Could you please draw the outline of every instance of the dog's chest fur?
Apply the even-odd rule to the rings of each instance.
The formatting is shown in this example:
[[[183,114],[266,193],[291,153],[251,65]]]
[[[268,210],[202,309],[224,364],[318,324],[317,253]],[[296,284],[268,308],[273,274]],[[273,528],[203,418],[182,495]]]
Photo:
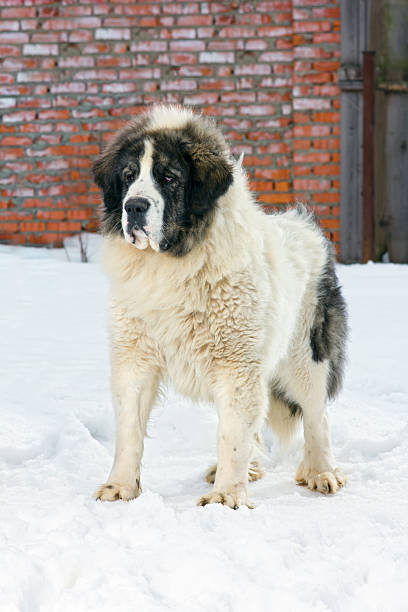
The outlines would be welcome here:
[[[199,275],[179,284],[165,282],[165,270],[146,270],[142,269],[128,280],[113,286],[114,301],[126,315],[125,321],[133,321],[157,346],[164,377],[168,378],[179,392],[197,399],[214,400],[209,391],[211,378],[216,376],[218,364],[228,362],[231,366],[242,367],[243,361],[251,362],[258,356],[260,361],[264,352],[263,335],[260,327],[262,300],[249,274],[240,271],[213,283],[203,282]]]

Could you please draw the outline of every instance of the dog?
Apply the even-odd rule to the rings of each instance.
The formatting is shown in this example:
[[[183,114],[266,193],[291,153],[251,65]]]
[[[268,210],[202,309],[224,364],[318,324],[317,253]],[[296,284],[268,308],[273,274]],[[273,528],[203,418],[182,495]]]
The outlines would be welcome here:
[[[325,494],[337,492],[346,480],[335,460],[331,448],[326,402],[337,394],[342,385],[347,329],[346,308],[336,276],[333,252],[310,211],[301,206],[279,214],[265,215],[249,188],[247,177],[240,160],[234,158],[222,134],[213,121],[184,107],[157,105],[120,129],[93,165],[94,180],[103,193],[101,220],[104,265],[111,282],[110,310],[112,389],[117,428],[114,464],[106,483],[100,486],[95,495],[100,501],[131,500],[141,493],[140,470],[146,426],[161,381],[171,381],[177,391],[189,397],[215,403],[218,413],[218,463],[205,475],[214,488],[198,500],[198,504],[220,503],[235,509],[242,505],[252,506],[248,496],[248,481],[262,476],[262,429],[265,422],[286,442],[302,419],[305,439],[304,455],[295,475],[297,483]]]

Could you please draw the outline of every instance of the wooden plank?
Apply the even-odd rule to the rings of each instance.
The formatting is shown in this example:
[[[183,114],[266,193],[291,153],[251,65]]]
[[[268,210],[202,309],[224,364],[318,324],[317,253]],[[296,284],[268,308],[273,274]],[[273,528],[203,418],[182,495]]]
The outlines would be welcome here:
[[[392,93],[387,96],[387,122],[386,145],[387,175],[387,197],[388,223],[387,229],[388,239],[388,249],[390,261],[398,263],[408,263],[408,111],[408,95],[403,93]]]
[[[341,94],[341,194],[340,217],[341,230],[340,235],[340,258],[343,263],[360,262],[362,257],[362,207],[361,203],[362,185],[362,159],[361,150],[362,128],[362,98],[360,93],[354,92],[349,92]]]
[[[363,169],[362,162],[363,114],[361,93],[348,88],[341,91],[341,193],[340,216],[341,227],[340,238],[340,258],[343,263],[362,262],[362,186]],[[355,66],[356,77],[361,73],[362,51],[366,48],[369,0],[341,0],[341,62],[343,67],[347,67],[345,74],[350,73],[350,66]]]
[[[374,146],[374,137],[375,119],[374,115],[375,107],[375,51],[364,51],[363,70],[363,264],[374,258],[374,184],[375,180],[374,161],[375,157]]]

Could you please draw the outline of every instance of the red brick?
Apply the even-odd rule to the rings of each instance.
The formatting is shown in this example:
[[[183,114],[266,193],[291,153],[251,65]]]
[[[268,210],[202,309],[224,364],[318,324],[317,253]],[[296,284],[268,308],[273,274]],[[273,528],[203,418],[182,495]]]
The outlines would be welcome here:
[[[314,121],[319,122],[335,123],[340,121],[340,113],[336,112],[326,112],[322,113],[314,113],[314,118],[313,116]]]
[[[315,22],[311,21],[295,21],[293,25],[295,33],[308,32],[325,32],[330,31],[331,27],[330,22],[326,22],[318,21]]]
[[[266,64],[246,64],[248,65],[236,66],[235,71],[236,76],[244,75],[265,75],[271,73],[271,67]]]
[[[340,150],[340,140],[338,139],[331,138],[329,139],[324,139],[326,140],[318,139],[320,140],[315,140],[313,144],[315,149],[321,149]]]
[[[258,58],[260,62],[272,63],[275,62],[288,62],[292,61],[293,57],[292,51],[269,51],[264,53],[260,54],[259,58]],[[274,71],[276,71],[276,67],[274,67]]]
[[[247,166],[270,166],[272,163],[272,157],[270,156],[256,156],[250,155],[252,156],[246,156],[244,159],[244,165]]]
[[[303,166],[295,165],[293,169],[294,176],[306,176],[311,175],[313,169],[309,166]]]
[[[273,189],[273,182],[271,181],[251,181],[250,184],[250,188],[255,191],[260,192],[265,192],[272,191]]]
[[[29,35],[24,33],[8,32],[0,32],[0,44],[8,44],[15,45],[29,42]]]
[[[83,208],[79,209],[68,209],[68,210],[66,215],[68,219],[75,219],[79,220],[84,219],[89,219],[95,216],[95,210],[91,208]]]
[[[190,15],[188,16],[181,16],[177,18],[177,26],[201,26],[212,25],[213,19],[211,15]],[[166,6],[165,4],[163,8]]]
[[[313,43],[316,44],[322,44],[326,43],[330,44],[330,43],[338,45],[341,41],[341,35],[338,33],[334,33],[330,32],[332,33],[317,33],[313,35]]]
[[[51,132],[54,128],[54,126],[50,123],[51,124],[31,123],[24,123],[18,126],[20,132],[38,133]]]
[[[271,105],[257,105],[253,104],[255,105],[241,106],[239,109],[240,114],[245,116],[246,115],[273,115],[275,112],[275,106]]]
[[[337,72],[337,71],[340,67],[340,62],[336,61],[328,61],[324,62],[314,62],[313,65],[313,70],[326,72],[328,71],[333,72]]]
[[[34,121],[36,113],[33,111],[19,111],[3,115],[3,121],[6,123],[25,122]]]
[[[221,94],[221,102],[232,103],[230,102],[240,103],[251,102],[255,102],[256,95],[255,92],[229,92]]]
[[[295,72],[293,76],[293,83],[306,83],[310,85],[314,83],[328,83],[332,82],[332,73],[328,72],[312,73],[309,72],[302,74]]]
[[[280,203],[281,204],[288,204],[294,201],[294,197],[290,194],[286,193],[275,193],[271,194],[267,193],[263,193],[265,194],[260,194],[258,199],[262,202],[267,203],[276,204]]]
[[[340,166],[338,165],[322,165],[320,166],[316,166],[313,171],[315,175],[324,176],[339,176],[340,174]]]
[[[45,225],[43,222],[27,221],[22,221],[20,224],[20,230],[22,231],[35,232],[43,232],[45,229]]]
[[[340,90],[338,86],[336,85],[321,85],[313,87],[313,94],[316,96],[328,96],[332,97],[341,95],[340,94]]]
[[[318,190],[320,191],[324,189],[330,189],[330,181],[323,179],[295,179],[293,182],[293,186],[295,190],[302,190],[304,189],[310,191]]]
[[[16,146],[31,145],[32,143],[32,139],[27,137],[21,136],[5,136],[7,137],[3,137],[0,141],[1,146]]]
[[[195,80],[185,79],[180,79],[176,80],[171,80],[161,82],[161,90],[163,91],[174,90],[178,91],[179,90],[194,90],[197,88],[197,84]]]
[[[258,28],[258,36],[263,37],[275,37],[292,36],[292,27],[282,27],[267,26]]]
[[[154,40],[141,40],[143,41],[133,42],[130,45],[130,51],[132,52],[145,51],[158,52],[167,50],[167,42]]]
[[[68,119],[70,116],[70,112],[67,108],[62,110],[50,110],[42,111],[38,113],[38,117],[40,120],[55,119]]]
[[[17,81],[20,82],[42,82],[40,83],[56,81],[58,80],[58,76],[56,72],[51,72],[42,71],[44,72],[36,71],[25,71],[27,72],[22,72],[17,75]]]
[[[33,55],[35,56],[40,55],[52,55],[56,56],[58,53],[58,46],[55,44],[24,44],[23,47],[23,55]]]
[[[294,110],[329,110],[331,106],[331,102],[329,99],[319,98],[295,98],[293,102],[293,106]]]
[[[7,46],[4,45],[0,45],[0,55],[1,57],[14,56],[19,56],[21,52],[20,48],[16,46],[7,45]]]
[[[253,40],[249,40],[245,41],[245,49],[248,50],[255,50],[253,51],[260,50],[264,50],[268,48],[268,44],[266,41],[259,39],[255,39]]]
[[[326,163],[330,161],[330,153],[318,153],[312,152],[314,153],[294,153],[293,157],[294,163]]]
[[[340,17],[340,8],[339,6],[337,7],[331,7],[313,8],[312,12],[313,16],[313,17],[320,18],[339,19]]]
[[[289,191],[291,187],[290,183],[285,181],[275,182],[275,190],[278,191]]]
[[[328,136],[330,133],[330,126],[326,125],[318,125],[302,126],[296,125],[294,128],[294,136],[300,137],[323,136]]]
[[[275,179],[286,179],[290,178],[290,169],[261,169],[259,168],[255,170],[255,177]]]
[[[62,247],[64,237],[68,236],[70,234],[43,233],[45,234],[31,234],[27,236],[27,242],[30,244],[43,245],[47,245],[55,247]]]
[[[0,31],[10,31],[8,32],[20,30],[19,29],[19,22],[17,21],[10,21],[12,20],[5,21],[1,21],[0,19]]]
[[[293,19],[296,20],[310,19],[311,15],[311,14],[310,10],[306,9],[298,9],[294,8],[293,11]]]
[[[1,18],[18,18],[31,17],[35,17],[36,13],[36,7],[13,7],[11,8],[3,8],[1,11]],[[13,3],[16,4],[18,3]]]
[[[235,59],[235,54],[232,52],[218,52],[215,51],[211,52],[201,52],[199,55],[199,59],[200,63],[234,63]]]
[[[51,231],[68,232],[77,232],[81,231],[81,223],[72,221],[49,221],[47,224],[47,230]]]
[[[14,98],[0,98],[0,109],[3,108],[12,108],[16,106],[16,99]]]
[[[8,232],[10,233],[17,232],[19,228],[18,224],[14,222],[2,222],[0,218],[0,240],[4,232]]]
[[[78,18],[66,19],[54,19],[44,20],[42,26],[44,30],[62,30],[66,31],[77,30],[81,28],[86,29],[90,29],[99,28],[101,25],[101,19],[96,17],[76,17]]]
[[[179,76],[199,76],[197,77],[211,76],[213,73],[213,68],[206,66],[181,66],[177,72]]]
[[[327,218],[321,218],[323,219],[319,219],[320,224],[323,228],[340,229],[340,220],[335,218],[325,219]]]
[[[184,104],[198,105],[207,104],[215,104],[218,100],[219,96],[218,93],[212,93],[208,92],[206,93],[202,93],[190,95],[184,97]]]
[[[234,27],[226,27],[219,30],[218,34],[220,37],[231,38],[247,38],[254,37],[257,31],[253,28],[243,27]]]
[[[244,43],[242,39],[226,39],[224,40],[210,40],[207,44],[208,51],[224,51],[228,52],[229,51],[242,50],[244,47]]]
[[[130,28],[98,28],[95,32],[95,40],[130,40]]]
[[[311,145],[309,140],[293,140],[292,144],[294,150],[305,150],[309,149]]]

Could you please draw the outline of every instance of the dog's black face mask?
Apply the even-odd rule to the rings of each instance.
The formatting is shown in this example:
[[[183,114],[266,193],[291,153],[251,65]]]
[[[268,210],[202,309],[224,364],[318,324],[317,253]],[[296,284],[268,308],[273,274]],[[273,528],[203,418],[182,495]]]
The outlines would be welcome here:
[[[94,165],[95,182],[103,189],[104,198],[102,209],[102,233],[122,233],[127,240],[139,248],[147,248],[148,244],[157,251],[166,251],[177,256],[184,255],[203,239],[207,228],[211,222],[218,198],[227,191],[232,182],[232,169],[211,132],[207,135],[198,132],[193,122],[180,129],[148,130],[143,123],[131,124],[124,128],[96,161]]]

